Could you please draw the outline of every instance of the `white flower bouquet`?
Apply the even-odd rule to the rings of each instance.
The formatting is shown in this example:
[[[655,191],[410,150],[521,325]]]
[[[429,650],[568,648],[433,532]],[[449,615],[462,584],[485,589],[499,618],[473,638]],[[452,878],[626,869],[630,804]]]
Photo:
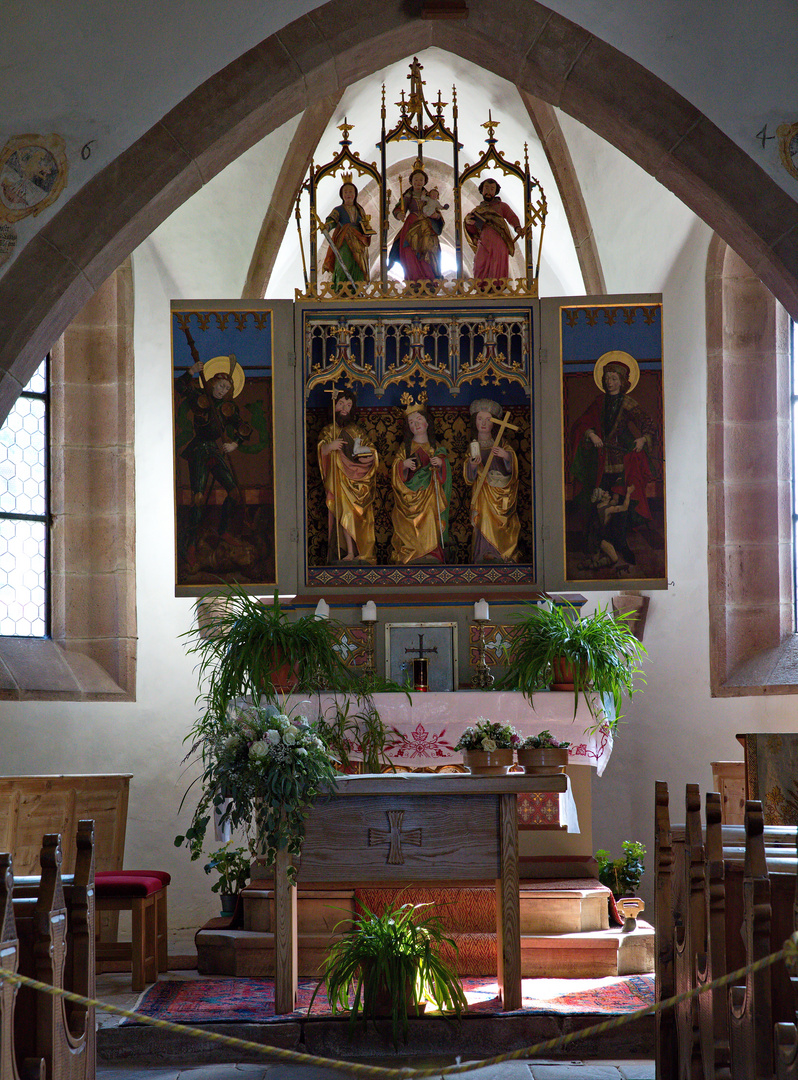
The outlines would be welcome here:
[[[498,749],[514,749],[520,745],[521,739],[516,730],[510,725],[504,725],[497,722],[493,722],[483,717],[479,717],[476,724],[465,729],[456,745],[455,750],[494,752]]]
[[[254,704],[238,698],[230,704],[222,721],[194,732],[199,736],[189,752],[189,757],[200,756],[204,770],[201,777],[202,795],[185,835],[176,837],[176,845],[188,844],[193,859],[199,858],[214,807],[220,810],[219,825],[229,822],[233,829],[242,829],[266,857],[267,865],[272,864],[279,849],[299,854],[304,833],[304,821],[318,793],[334,788],[334,773],[325,744],[316,732],[315,726],[302,716],[291,717],[271,703]]]

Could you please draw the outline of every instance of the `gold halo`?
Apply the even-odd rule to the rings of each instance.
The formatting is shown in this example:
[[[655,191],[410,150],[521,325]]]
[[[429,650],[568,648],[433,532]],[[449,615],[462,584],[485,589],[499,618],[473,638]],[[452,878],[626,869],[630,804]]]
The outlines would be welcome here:
[[[243,388],[245,381],[245,375],[243,369],[236,359],[234,355],[229,356],[216,356],[205,363],[202,371],[203,379],[207,384],[213,377],[221,373],[232,377],[233,391],[233,398],[237,397]]]
[[[629,391],[633,390],[639,381],[640,375],[640,370],[637,362],[633,356],[626,352],[617,350],[613,350],[602,355],[595,364],[593,372],[594,381],[599,389],[604,393],[603,378],[604,370],[608,364],[615,362],[624,364],[629,370]]]

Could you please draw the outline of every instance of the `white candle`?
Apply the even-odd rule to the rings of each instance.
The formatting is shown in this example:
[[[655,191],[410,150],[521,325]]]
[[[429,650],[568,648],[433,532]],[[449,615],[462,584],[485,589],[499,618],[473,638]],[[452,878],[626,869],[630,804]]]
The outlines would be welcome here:
[[[490,619],[488,602],[483,598],[474,604],[474,619],[486,621]]]
[[[369,601],[362,606],[361,615],[361,620],[364,622],[375,622],[377,618],[376,605],[374,601]]]
[[[315,610],[315,618],[320,619],[329,619],[330,610],[329,606],[324,599],[320,599]]]

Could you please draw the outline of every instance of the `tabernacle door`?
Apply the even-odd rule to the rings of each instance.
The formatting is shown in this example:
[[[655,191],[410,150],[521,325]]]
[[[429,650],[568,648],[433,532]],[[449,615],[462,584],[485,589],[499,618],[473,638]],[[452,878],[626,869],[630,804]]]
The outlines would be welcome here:
[[[648,589],[667,588],[665,497],[665,452],[663,438],[663,335],[661,294],[544,299],[541,303],[541,400],[542,444],[545,448],[542,504],[544,578],[547,590],[604,590],[630,586]]]

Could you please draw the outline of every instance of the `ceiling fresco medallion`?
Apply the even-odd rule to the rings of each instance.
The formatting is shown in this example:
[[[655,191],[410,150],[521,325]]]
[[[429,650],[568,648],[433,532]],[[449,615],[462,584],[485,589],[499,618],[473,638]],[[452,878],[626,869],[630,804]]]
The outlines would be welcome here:
[[[10,139],[0,152],[0,220],[12,223],[40,213],[48,207],[60,196],[67,182],[68,165],[64,140],[58,135],[23,134]]]
[[[794,178],[798,180],[798,122],[790,124],[780,124],[777,130],[780,157],[783,165]]]

